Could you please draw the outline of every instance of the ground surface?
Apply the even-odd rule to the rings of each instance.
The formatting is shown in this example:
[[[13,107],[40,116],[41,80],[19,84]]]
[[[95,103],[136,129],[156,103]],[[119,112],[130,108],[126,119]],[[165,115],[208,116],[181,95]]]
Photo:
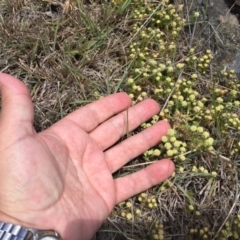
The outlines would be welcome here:
[[[240,74],[239,52],[240,46],[240,33],[238,17],[239,9],[236,10],[233,6],[230,10],[228,6],[232,6],[231,3],[235,1],[213,0],[208,1],[204,0],[199,0],[197,1],[185,1],[192,4],[195,9],[199,9],[201,13],[202,21],[206,20],[209,21],[209,25],[204,30],[202,34],[208,40],[209,40],[212,47],[215,51],[215,54],[217,59],[217,63],[222,64],[233,67],[236,72]],[[233,15],[230,13],[232,8],[235,10]],[[229,3],[230,5],[225,4]]]
[[[115,1],[125,3],[119,11],[111,1],[70,1],[70,5],[61,5],[67,2],[31,0],[1,0],[0,5],[0,71],[12,74],[18,77],[29,87],[35,106],[35,127],[37,131],[43,130],[73,110],[87,103],[114,92],[130,90],[126,85],[128,77],[134,75],[132,68],[133,63],[129,56],[129,47],[134,41],[137,45],[142,38],[132,33],[133,25],[137,20],[133,18],[132,4],[128,5],[129,1]],[[184,167],[184,173],[179,172],[167,182],[150,190],[146,193],[150,200],[155,199],[158,204],[157,209],[143,208],[138,196],[128,200],[132,203],[131,214],[136,207],[142,207],[143,211],[141,217],[128,220],[120,214],[127,207],[117,206],[107,221],[97,234],[97,239],[101,240],[142,239],[160,239],[154,237],[154,227],[157,220],[164,226],[159,226],[158,232],[164,231],[164,239],[168,240],[205,239],[234,239],[225,225],[233,226],[239,211],[239,155],[230,156],[231,151],[239,140],[239,131],[232,126],[225,136],[219,133],[221,129],[218,125],[223,115],[216,115],[213,120],[204,125],[204,129],[208,130],[217,140],[216,149],[209,151],[188,151],[186,163],[175,161],[177,168]],[[195,48],[197,58],[204,55],[206,49],[210,49],[215,58],[204,74],[197,71],[199,78],[194,89],[198,91],[207,102],[203,115],[199,118],[192,114],[191,109],[182,115],[177,111],[170,121],[174,128],[180,132],[184,130],[181,137],[186,138],[189,145],[196,140],[189,136],[188,125],[198,123],[201,127],[202,119],[211,109],[210,99],[212,99],[215,85],[221,90],[231,88],[230,82],[236,80],[229,72],[226,79],[220,73],[223,69],[234,68],[236,73],[240,75],[240,28],[237,16],[231,14],[229,9],[223,0],[175,0],[176,6],[183,3],[184,9],[182,14],[186,20],[186,24],[177,41],[177,54],[161,56],[157,59],[164,63],[168,61],[184,62],[190,48]],[[155,82],[146,84],[146,78],[141,86],[149,97],[157,98],[154,93]],[[203,166],[210,172],[214,170],[217,174],[217,178],[200,172],[192,173],[191,169],[195,166]],[[139,169],[133,164],[143,163],[143,157],[132,161],[133,167],[122,169],[118,174],[126,174]],[[184,77],[188,79],[197,70],[195,66],[183,71]],[[159,103],[166,107],[171,96],[159,99]],[[190,16],[196,11],[201,15],[196,21],[192,21]],[[170,76],[177,82],[180,75],[178,71],[176,75]],[[145,1],[146,5],[151,2],[160,4],[164,1]],[[139,44],[140,51],[144,51],[145,41],[143,47]],[[194,206],[194,211],[189,211],[189,205]],[[170,40],[166,44],[167,49]]]

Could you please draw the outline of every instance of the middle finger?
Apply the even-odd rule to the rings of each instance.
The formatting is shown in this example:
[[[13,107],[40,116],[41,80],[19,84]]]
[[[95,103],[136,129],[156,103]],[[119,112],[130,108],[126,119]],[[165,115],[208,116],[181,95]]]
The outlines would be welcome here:
[[[146,99],[148,100],[143,101],[123,112],[111,118],[102,124],[94,130],[89,134],[98,144],[102,150],[104,150],[110,147],[129,131],[130,132],[149,119],[155,114],[159,113],[159,105],[155,101],[151,99]]]

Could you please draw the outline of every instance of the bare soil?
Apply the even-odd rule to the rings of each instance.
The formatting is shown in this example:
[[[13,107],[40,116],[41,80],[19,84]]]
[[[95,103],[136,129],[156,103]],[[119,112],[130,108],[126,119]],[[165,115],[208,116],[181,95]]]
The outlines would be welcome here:
[[[240,27],[239,22],[240,10],[240,6],[236,5],[234,0],[199,0],[193,1],[185,0],[185,4],[191,7],[191,11],[196,10],[200,12],[200,20],[198,25],[197,23],[195,32],[198,32],[206,41],[205,43],[209,45],[215,56],[216,64],[222,66],[233,68],[240,78]]]

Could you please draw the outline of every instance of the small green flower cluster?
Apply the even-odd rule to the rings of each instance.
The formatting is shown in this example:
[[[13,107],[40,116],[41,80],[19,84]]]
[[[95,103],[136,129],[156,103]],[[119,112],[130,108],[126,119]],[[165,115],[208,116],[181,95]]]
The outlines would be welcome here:
[[[180,69],[184,67],[181,63],[174,67],[172,61],[166,58],[166,56],[171,56],[176,49],[176,37],[178,36],[184,25],[184,20],[179,16],[178,12],[182,10],[182,5],[177,7],[174,5],[168,3],[168,0],[163,0],[161,4],[156,9],[155,3],[141,1],[137,3],[136,9],[134,12],[134,18],[140,20],[136,22],[133,28],[136,33],[138,33],[139,37],[138,41],[134,41],[130,46],[129,57],[134,60],[132,76],[127,81],[129,94],[132,99],[137,99],[141,93],[142,89],[145,87],[145,83],[152,82],[155,86],[167,77],[171,77],[173,74],[175,68]],[[164,85],[164,92],[169,93],[174,84],[167,78],[166,83],[168,90]],[[145,19],[149,19],[148,23],[144,26],[143,23]],[[165,31],[169,31],[166,37]],[[150,7],[152,3],[154,7]]]
[[[124,203],[120,203],[119,205],[121,209],[121,215],[120,213],[121,217],[127,218],[125,219],[130,220],[133,218],[132,213],[132,209],[131,211],[132,207],[132,203],[130,202],[122,202]]]
[[[164,238],[164,229],[163,224],[155,223],[152,230],[151,235],[151,239],[154,240],[163,240]]]
[[[149,128],[150,127],[159,121],[160,117],[158,115],[154,115],[151,120],[151,121],[147,123],[144,123],[140,126],[144,129]]]
[[[195,125],[191,125],[186,133],[189,134],[190,132],[191,136],[191,142],[188,143],[188,146],[191,151],[195,150],[193,149],[204,150],[209,150],[209,151],[213,150],[214,139],[211,136],[210,138],[210,133],[202,127],[200,126]]]
[[[168,31],[168,37],[171,38],[171,35],[174,39],[182,29],[182,27],[186,21],[179,16],[178,12],[182,10],[183,5],[179,5],[177,9],[175,5],[169,4],[169,0],[162,0],[161,5],[156,8],[156,6],[151,6],[151,2],[146,2],[139,8],[134,11],[134,18],[140,20],[145,20],[149,18],[149,14],[151,17],[148,24],[149,28],[142,30],[142,21],[137,21],[133,28],[135,32],[141,31],[140,34],[143,39],[150,39],[153,37],[157,39],[162,39],[165,35],[162,31]],[[139,1],[135,1],[138,5],[139,5]],[[164,48],[160,49],[164,51]],[[161,31],[156,31],[158,29]]]
[[[236,146],[232,149],[231,154],[232,156],[237,154],[240,153],[240,142],[238,142],[234,145]]]
[[[240,83],[239,85],[239,81],[238,81],[234,70],[232,69],[228,69],[224,68],[221,72],[223,78],[222,81],[228,80],[228,82],[225,83],[228,85],[225,85],[229,88],[234,89],[236,89],[234,90],[239,89]],[[231,81],[229,81],[229,79],[233,80]]]
[[[240,91],[240,84],[235,84],[239,86],[236,90],[232,88],[230,89],[226,89],[218,88],[214,89],[213,93],[213,97],[215,104],[208,112],[208,115],[212,115],[213,116],[211,120],[215,118],[219,118],[219,114],[221,117],[221,132],[224,134],[229,133],[229,128],[233,128],[237,130],[240,130],[240,122],[239,117],[236,113],[240,106],[240,103],[238,95],[239,89]],[[205,112],[207,116],[207,111],[205,111]]]
[[[137,201],[133,204],[132,202],[128,201],[123,202],[118,205],[120,208],[121,209],[120,212],[121,217],[125,218],[128,220],[139,217],[142,217],[141,213],[147,210],[151,210],[156,208],[158,207],[157,200],[154,196],[151,196],[144,192],[145,193],[142,193],[137,197]],[[147,218],[146,218],[147,220],[149,219]]]
[[[208,227],[204,227],[200,229],[193,228],[189,230],[190,235],[194,235],[193,236],[198,238],[196,239],[202,240],[209,239],[210,235],[209,237],[209,229]]]
[[[162,141],[157,148],[146,151],[144,154],[145,159],[148,161],[160,156],[174,158],[175,160],[184,161],[186,160],[186,154],[197,150],[205,149],[209,150],[213,150],[214,138],[210,137],[210,133],[199,126],[193,125],[191,126],[184,126],[181,133],[174,130],[175,129],[170,129],[167,134],[167,136],[162,136]],[[189,135],[189,141],[184,142],[177,139],[183,134],[186,140]]]
[[[194,48],[191,48],[189,51],[189,55],[190,56],[186,57],[185,62],[186,66],[192,69],[193,68],[199,70],[197,71],[203,74],[207,74],[206,73],[209,68],[211,62],[213,58],[213,56],[211,52],[211,50],[207,49],[203,56],[198,57],[198,56],[196,53]]]
[[[217,143],[208,130],[209,126],[218,126],[218,131],[225,139],[232,138],[232,133],[236,132],[240,130],[240,121],[239,116],[236,112],[238,111],[240,104],[239,97],[240,85],[233,80],[233,83],[229,83],[230,89],[226,88],[213,86],[212,94],[210,98],[200,97],[198,91],[194,90],[195,83],[196,82],[184,79],[179,79],[175,85],[175,89],[165,109],[160,114],[161,117],[173,123],[174,127],[178,132],[178,139],[184,139],[187,144],[187,151],[191,152],[195,149],[201,151],[206,150],[210,151],[214,150],[213,144]],[[233,155],[238,153],[238,145],[232,151],[227,153]],[[197,74],[192,74],[190,79],[193,80],[198,78]],[[233,76],[234,72],[235,71],[229,70],[227,74]]]
[[[187,122],[196,124],[206,116],[206,110],[207,110],[206,106],[209,101],[206,97],[201,97],[199,93],[194,88],[198,76],[196,73],[192,73],[189,78],[184,78],[178,79],[174,86],[174,91],[172,92],[171,99],[168,100],[167,105],[165,109],[161,111],[160,115],[163,119],[167,119],[173,121],[179,125],[186,125]],[[160,92],[156,97],[160,98]]]
[[[152,149],[145,152],[144,155],[145,159],[148,161],[160,156],[172,157],[176,156],[176,160],[177,159],[181,161],[185,161],[185,159],[186,159],[184,155],[186,151],[186,148],[187,144],[178,140],[177,139],[177,135],[175,130],[171,129],[170,129],[167,134],[167,136],[162,137],[162,142],[163,143],[159,144],[158,148]]]
[[[234,219],[232,223],[229,221],[226,222],[223,229],[221,231],[219,235],[219,240],[232,239],[240,239],[240,214],[238,214]]]
[[[124,1],[122,0],[111,0],[111,3],[116,6],[123,4]]]
[[[165,192],[169,189],[171,189],[174,185],[173,181],[172,183],[168,178],[166,181],[161,184],[160,190],[161,192]],[[172,176],[173,178],[175,175],[175,171]]]
[[[209,171],[205,168],[202,166],[196,167],[198,166],[193,165],[191,171],[193,173],[197,173],[208,174],[205,176],[208,176],[217,177],[218,175],[216,171],[213,171],[209,173]]]
[[[229,87],[214,87],[212,91],[211,101],[209,98],[205,104],[209,107],[203,111],[202,122],[203,126],[216,126],[218,129],[218,133],[224,141],[219,142],[220,145],[225,146],[225,151],[225,154],[233,156],[239,153],[238,146],[239,138],[237,134],[240,129],[240,121],[238,112],[239,112],[240,103],[239,99],[240,85],[237,79],[233,70],[224,70],[221,75],[224,77],[220,80],[225,82],[224,85]],[[232,79],[225,79],[225,74],[228,78]],[[236,140],[232,141],[233,137]],[[226,146],[230,146],[228,148]],[[227,153],[226,150],[228,149]]]
[[[213,239],[219,240],[225,240],[236,239],[236,240],[240,238],[240,214],[238,214],[234,219],[232,222],[228,221],[225,224],[223,228],[217,236],[215,235],[218,233],[211,231],[210,231],[208,227],[204,227],[200,229],[192,228],[189,231],[190,235],[191,235],[196,238],[202,240],[206,239],[210,239],[210,236],[214,236],[216,237]]]
[[[170,129],[167,134],[167,136],[163,136],[162,138],[162,142],[159,146],[160,149],[165,152],[166,157],[171,157],[176,156],[176,160],[185,161],[186,159],[185,155],[186,151],[186,146],[188,145],[184,142],[177,140],[177,133],[175,130],[171,129]]]
[[[190,204],[188,205],[187,206],[187,211],[192,213],[196,216],[198,217],[202,215],[201,214],[199,210],[195,209],[196,208],[192,205],[194,204]]]
[[[143,193],[138,197],[138,201],[142,204],[140,205],[144,206],[149,209],[157,208],[158,206],[156,198],[152,196],[151,197],[146,194],[147,193]]]
[[[134,212],[134,217],[137,217],[141,215],[141,210],[137,208],[133,211],[133,207],[132,202],[128,201],[124,202],[123,202],[119,204],[120,208],[121,208],[121,212],[120,215],[128,220],[134,219],[133,218],[133,214]]]

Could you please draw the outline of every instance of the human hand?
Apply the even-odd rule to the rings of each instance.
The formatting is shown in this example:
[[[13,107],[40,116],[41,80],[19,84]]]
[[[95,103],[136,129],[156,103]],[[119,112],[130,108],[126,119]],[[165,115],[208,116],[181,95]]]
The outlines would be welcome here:
[[[131,107],[131,101],[125,92],[111,95],[81,108],[70,114],[41,133],[36,133],[33,127],[33,120],[34,116],[33,106],[29,92],[22,82],[7,74],[0,74],[0,85],[2,100],[2,108],[0,116],[0,220],[18,224],[28,227],[43,229],[53,229],[60,233],[64,240],[89,240],[109,215],[114,205],[159,183],[171,175],[174,170],[173,162],[166,159],[157,162],[135,173],[114,180],[112,174],[128,162],[159,142],[162,136],[166,134],[170,127],[167,122],[161,121],[149,128],[125,140],[118,144],[114,145],[120,138],[126,134],[127,126],[130,132],[159,111],[159,105],[154,101],[149,99]]]

